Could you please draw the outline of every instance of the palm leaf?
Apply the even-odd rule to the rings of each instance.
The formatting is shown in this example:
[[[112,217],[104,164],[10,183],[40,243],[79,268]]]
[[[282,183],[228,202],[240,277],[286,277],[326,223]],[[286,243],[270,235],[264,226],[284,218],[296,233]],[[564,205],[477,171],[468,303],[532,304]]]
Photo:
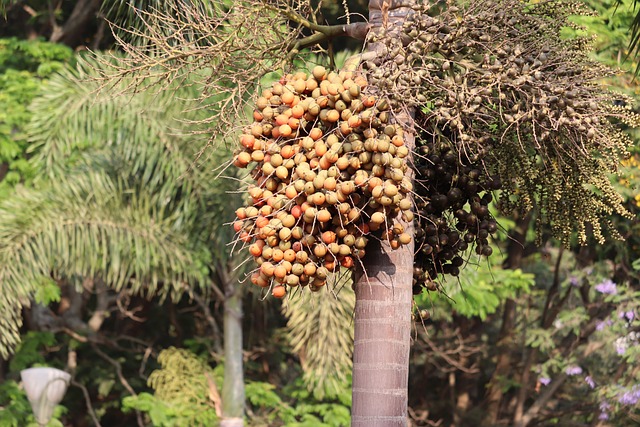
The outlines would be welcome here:
[[[0,317],[0,354],[6,355],[16,343],[21,320],[19,310],[38,290],[43,278],[54,276],[69,278],[99,276],[114,289],[126,288],[149,295],[179,295],[186,287],[204,283],[210,265],[227,265],[230,227],[223,226],[242,199],[228,193],[237,188],[239,176],[229,180],[216,180],[218,164],[228,161],[230,154],[227,150],[218,150],[196,163],[196,153],[200,146],[191,133],[199,127],[193,123],[197,118],[189,86],[156,93],[145,91],[125,97],[99,92],[100,63],[85,62],[75,71],[66,71],[52,78],[33,105],[33,120],[29,126],[33,165],[44,172],[33,190],[22,189],[0,208],[0,305],[6,315]],[[128,85],[126,78],[118,84]]]
[[[19,311],[37,291],[38,284],[51,275],[62,277],[79,276],[100,276],[115,289],[129,288],[133,292],[149,295],[176,296],[182,293],[184,283],[195,285],[202,282],[206,273],[205,265],[207,250],[188,241],[184,231],[174,228],[175,218],[165,216],[163,211],[157,209],[145,193],[138,194],[135,200],[125,204],[127,189],[102,173],[75,175],[69,182],[53,184],[40,190],[19,189],[15,196],[0,204],[0,306],[3,314],[0,318],[0,355],[6,357],[18,340],[18,332],[21,322]]]
[[[99,79],[101,65],[94,60],[80,61],[77,70],[66,70],[52,78],[32,105],[33,117],[27,129],[31,144],[29,151],[34,154],[31,160],[35,167],[44,170],[46,179],[65,180],[71,168],[102,169],[114,176],[118,176],[135,188],[144,187],[149,194],[154,194],[158,204],[170,209],[181,209],[186,215],[194,201],[210,185],[201,179],[201,169],[196,168],[196,155],[201,143],[193,135],[199,128],[194,123],[198,117],[193,99],[193,88],[187,86],[159,92],[144,91],[126,96],[118,96],[110,91],[101,91]],[[110,89],[115,91],[128,85],[127,79],[123,79],[116,87]]]
[[[283,307],[284,314],[288,317],[287,328],[289,340],[295,352],[299,353],[304,374],[303,379],[308,388],[319,400],[326,396],[335,397],[348,381],[348,376],[351,372],[353,344],[353,313],[355,305],[355,294],[348,284],[341,288],[339,296],[334,295],[328,287],[317,293],[299,292],[286,301]]]
[[[203,0],[191,1],[186,4],[180,1],[172,0],[168,1],[152,0],[105,0],[102,5],[102,11],[107,20],[113,24],[112,29],[121,39],[136,45],[144,43],[149,33],[159,32],[168,37],[182,29],[177,24],[173,28],[165,25],[153,25],[158,23],[153,21],[154,15],[175,15],[177,10],[188,8],[195,8],[204,16],[211,15],[214,10],[222,8],[225,2]],[[227,3],[227,8],[231,6],[231,3]]]
[[[634,0],[633,5],[634,11],[637,11],[631,24],[629,28],[630,37],[629,35],[628,53],[627,57],[631,56],[636,59],[640,53],[640,8],[637,7],[640,3],[640,0]],[[624,5],[624,0],[616,0],[616,8]],[[640,64],[638,64],[635,71],[636,75],[640,74]]]

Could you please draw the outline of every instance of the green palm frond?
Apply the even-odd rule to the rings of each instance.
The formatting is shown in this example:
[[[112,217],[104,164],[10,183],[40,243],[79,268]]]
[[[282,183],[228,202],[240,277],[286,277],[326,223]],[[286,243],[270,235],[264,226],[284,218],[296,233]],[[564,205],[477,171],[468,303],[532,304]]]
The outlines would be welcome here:
[[[349,284],[341,287],[339,296],[334,295],[328,287],[317,293],[299,292],[286,301],[283,307],[284,314],[288,317],[287,328],[290,343],[294,351],[300,354],[301,363],[304,371],[303,379],[309,390],[313,392],[317,399],[321,399],[326,395],[333,398],[343,388],[351,372],[353,343],[353,313],[355,305],[355,294]]]
[[[619,7],[624,7],[626,3],[632,3],[629,5],[636,13],[629,27],[628,57],[629,56],[637,59],[640,54],[640,0],[631,0],[630,2],[625,0],[616,0],[616,9]],[[640,74],[640,64],[638,64],[635,71],[636,75]]]
[[[159,188],[168,179],[179,180],[193,164],[196,152],[200,145],[193,140],[192,132],[197,131],[193,86],[173,87],[165,91],[148,91],[141,87],[137,93],[130,95],[117,94],[131,83],[125,78],[108,90],[101,90],[100,69],[105,66],[94,59],[80,60],[76,71],[68,69],[51,78],[43,89],[43,94],[32,103],[33,117],[27,130],[32,144],[29,150],[34,153],[33,162],[47,171],[48,177],[59,179],[66,173],[65,166],[79,163],[79,153],[105,148],[112,149],[129,173],[137,176],[141,183]]]
[[[33,119],[28,130],[31,138],[34,166],[43,172],[34,190],[21,189],[0,208],[0,308],[8,315],[0,316],[0,355],[6,355],[18,340],[17,331],[21,321],[19,311],[37,292],[43,279],[50,277],[100,277],[113,289],[127,288],[146,295],[177,296],[185,289],[184,284],[203,284],[212,265],[227,265],[229,249],[224,245],[230,238],[231,228],[222,224],[233,219],[233,211],[243,200],[231,192],[238,188],[241,175],[217,180],[217,174],[225,174],[220,168],[232,155],[226,150],[217,150],[195,161],[201,145],[194,137],[198,118],[190,87],[177,87],[171,91],[142,91],[126,97],[99,91],[100,62],[82,62],[77,71],[65,71],[51,79],[33,105]],[[128,82],[124,79],[117,84],[127,87]]]
[[[158,10],[162,10],[167,2],[160,0],[105,0],[102,5],[102,10],[105,15],[110,21],[115,22],[126,28],[134,28],[139,21],[136,14],[143,10],[147,11]]]
[[[155,14],[169,14],[186,6],[179,1],[173,0],[166,1],[156,0],[103,0],[102,10],[107,20],[118,26],[111,29],[121,38],[133,44],[138,45],[144,42],[145,37],[141,35],[153,31],[160,31],[167,36],[171,37],[171,31],[175,32],[180,31],[179,27],[172,28],[165,26],[153,26],[151,21]],[[189,2],[188,8],[197,8],[205,16],[213,14],[213,10],[233,6],[228,2],[201,0]]]
[[[19,311],[33,295],[42,279],[52,276],[69,277],[74,275],[102,277],[114,289],[130,288],[134,292],[149,295],[176,296],[182,293],[185,282],[194,285],[202,282],[206,274],[207,250],[188,240],[185,230],[175,229],[175,219],[156,208],[148,194],[139,193],[136,198],[125,203],[127,188],[101,173],[75,175],[63,183],[56,183],[39,190],[20,189],[0,206],[0,304],[3,314],[0,318],[0,355],[6,357],[17,341],[21,322]]]

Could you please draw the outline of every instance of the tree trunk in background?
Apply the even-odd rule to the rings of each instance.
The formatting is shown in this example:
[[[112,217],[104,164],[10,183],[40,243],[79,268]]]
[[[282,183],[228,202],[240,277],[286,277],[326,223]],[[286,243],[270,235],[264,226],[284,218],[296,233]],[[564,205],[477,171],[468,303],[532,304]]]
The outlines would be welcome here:
[[[503,377],[507,375],[511,370],[511,359],[513,348],[512,342],[514,329],[516,320],[516,313],[517,303],[512,299],[506,299],[503,310],[503,321],[497,344],[501,349],[498,353],[498,357],[495,370],[489,383],[487,394],[487,409],[485,413],[485,417],[482,425],[486,427],[491,427],[495,426],[498,420],[503,394]],[[524,252],[524,248],[526,241],[526,234],[532,217],[529,215],[518,219],[509,241],[507,256],[503,264],[503,269],[515,269],[520,268]]]
[[[56,24],[52,25],[53,29],[49,41],[58,43],[62,43],[72,47],[77,46],[81,41],[84,32],[87,28],[90,22],[95,19],[101,4],[100,0],[80,0],[77,1],[71,14],[65,23],[61,26]]]
[[[410,346],[414,242],[393,251],[387,243],[378,244],[371,240],[363,262],[364,272],[359,272],[355,287],[356,294],[352,394],[352,427],[390,427],[407,425],[408,381]],[[369,21],[373,31],[386,23],[395,28],[405,20],[410,9],[399,2],[388,3],[381,0],[370,0],[369,5]],[[412,111],[396,111],[395,119],[407,129],[413,129]],[[406,132],[408,148],[412,149],[414,144],[413,134]],[[403,223],[407,232],[413,235],[413,224]],[[368,50],[375,51],[376,45],[370,45]],[[407,174],[413,176],[410,169]]]
[[[242,295],[239,288],[227,274],[220,275],[224,282],[225,291],[224,314],[224,381],[222,393],[222,408],[223,416],[219,427],[244,427],[244,416],[245,394],[243,372],[243,345],[242,322]]]

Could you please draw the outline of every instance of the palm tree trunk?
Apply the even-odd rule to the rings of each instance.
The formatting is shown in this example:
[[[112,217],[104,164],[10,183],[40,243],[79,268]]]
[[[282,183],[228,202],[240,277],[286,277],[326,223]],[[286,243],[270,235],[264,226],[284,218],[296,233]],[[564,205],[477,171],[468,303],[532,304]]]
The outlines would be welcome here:
[[[364,271],[359,273],[355,286],[356,298],[353,362],[353,381],[351,419],[351,426],[381,427],[407,426],[407,414],[411,328],[411,313],[413,274],[413,242],[394,251],[387,243],[377,244],[370,242],[366,256],[363,260]],[[373,31],[385,25],[393,26],[407,17],[409,9],[401,2],[390,5],[386,0],[370,0],[369,5],[369,22]],[[413,128],[413,111],[400,111],[394,119],[409,129]],[[412,150],[414,143],[413,136],[407,131],[408,146]],[[413,224],[403,224],[408,233],[413,234]],[[372,43],[368,50],[375,51],[378,47]]]
[[[387,245],[369,249],[364,261],[366,274],[361,274],[356,283],[355,330],[353,363],[352,416],[352,426],[382,427],[407,426],[408,373],[410,346],[412,291],[413,245],[393,251]]]
[[[413,243],[393,251],[388,244],[375,245],[372,241],[363,262],[364,271],[359,273],[355,287],[356,298],[353,365],[352,414],[352,426],[382,427],[407,426],[408,380],[410,345],[414,248]],[[373,32],[386,24],[391,28],[399,28],[408,15],[410,0],[405,3],[385,0],[369,0],[369,21]],[[395,119],[409,130],[413,128],[413,111],[405,110],[397,113]],[[406,132],[408,148],[413,149],[414,143],[413,135]],[[404,224],[407,233],[413,233],[413,224]],[[368,50],[375,51],[378,47],[372,43]]]
[[[222,419],[219,427],[244,427],[244,415],[245,395],[243,373],[243,346],[242,323],[242,295],[238,288],[226,274],[221,274],[225,284],[224,321],[224,380],[222,394]]]
[[[364,271],[358,272],[355,288],[356,297],[353,366],[352,405],[352,427],[390,427],[407,425],[408,381],[410,346],[414,248],[413,243],[395,250],[385,243],[377,245],[372,241],[367,248],[367,254],[363,260]],[[370,0],[369,5],[369,21],[373,32],[384,24],[398,28],[397,21],[404,22],[410,9],[399,2],[390,3],[386,0]],[[413,128],[413,111],[399,111],[394,118],[408,129]],[[413,135],[406,131],[408,148],[413,149]],[[413,233],[413,224],[404,224],[407,233]],[[369,51],[376,51],[376,45],[369,45]]]

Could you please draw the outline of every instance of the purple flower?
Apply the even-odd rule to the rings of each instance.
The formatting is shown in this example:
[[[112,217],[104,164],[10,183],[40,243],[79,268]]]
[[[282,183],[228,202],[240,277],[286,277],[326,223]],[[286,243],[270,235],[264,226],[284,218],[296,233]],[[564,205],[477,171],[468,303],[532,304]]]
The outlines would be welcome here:
[[[547,377],[542,377],[537,380],[543,385],[546,386],[551,382],[551,379]]]
[[[620,404],[627,405],[633,405],[637,404],[640,400],[640,386],[636,385],[631,389],[627,391],[617,398]]]
[[[595,383],[591,376],[586,376],[585,379],[585,381],[591,389],[594,389],[595,387]]]
[[[635,316],[633,311],[628,311],[624,313],[624,317],[629,321],[632,322]]]
[[[595,286],[596,291],[597,291],[603,294],[613,295],[617,293],[617,290],[616,285],[612,280],[608,279],[607,279]]]
[[[638,402],[639,398],[637,395],[631,392],[625,392],[623,395],[618,398],[619,402],[624,405],[634,405]]]
[[[583,372],[581,367],[579,366],[568,366],[565,371],[566,375],[570,376],[577,375],[581,374]]]
[[[575,287],[579,286],[579,281],[577,277],[575,276],[570,276],[569,281],[570,285]]]
[[[611,405],[606,401],[601,401],[599,405],[600,412],[599,417],[600,420],[607,420],[609,419],[608,410],[610,409]]]
[[[619,355],[624,355],[627,349],[628,349],[628,345],[627,341],[623,336],[622,338],[618,338],[614,343],[616,349],[616,353]]]
[[[601,331],[605,329],[606,327],[611,325],[613,323],[611,319],[600,321],[599,319],[596,323],[596,329],[597,331]]]

